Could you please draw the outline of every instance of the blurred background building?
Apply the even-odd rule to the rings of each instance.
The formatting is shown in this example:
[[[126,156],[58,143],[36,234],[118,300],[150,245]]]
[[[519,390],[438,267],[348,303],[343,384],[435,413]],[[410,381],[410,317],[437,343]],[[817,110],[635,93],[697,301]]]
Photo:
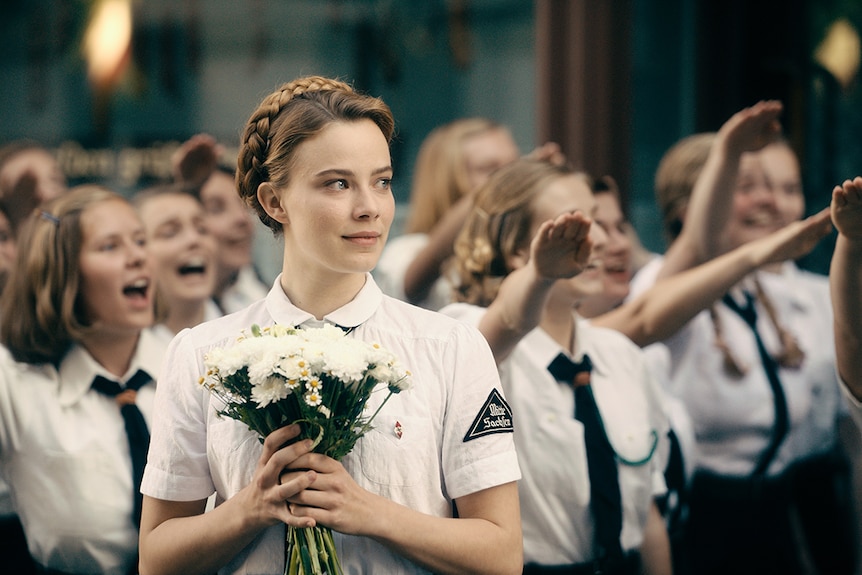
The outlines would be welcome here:
[[[509,125],[523,152],[546,140],[557,140],[575,164],[597,175],[612,174],[621,184],[627,211],[647,248],[663,252],[660,218],[654,204],[652,178],[661,155],[675,140],[698,131],[715,130],[736,110],[768,97],[783,100],[785,132],[802,159],[809,213],[827,205],[833,184],[862,172],[862,102],[859,73],[862,2],[855,0],[193,0],[1,0],[0,11],[0,143],[26,136],[55,149],[72,183],[97,180],[128,193],[168,174],[168,158],[179,142],[198,132],[209,132],[234,152],[240,128],[261,97],[285,80],[304,74],[336,75],[368,93],[381,96],[394,110],[398,132],[393,147],[396,198],[406,206],[412,165],[421,141],[433,127],[458,117],[485,116]],[[832,246],[826,241],[802,265],[825,273]]]

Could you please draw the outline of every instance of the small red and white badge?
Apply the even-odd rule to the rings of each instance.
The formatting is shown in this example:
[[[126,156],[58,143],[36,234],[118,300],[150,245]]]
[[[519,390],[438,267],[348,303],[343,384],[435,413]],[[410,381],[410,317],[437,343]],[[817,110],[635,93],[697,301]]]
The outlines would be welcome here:
[[[401,439],[403,434],[403,427],[400,421],[396,420],[394,425],[394,429],[393,429],[395,436],[399,439]]]

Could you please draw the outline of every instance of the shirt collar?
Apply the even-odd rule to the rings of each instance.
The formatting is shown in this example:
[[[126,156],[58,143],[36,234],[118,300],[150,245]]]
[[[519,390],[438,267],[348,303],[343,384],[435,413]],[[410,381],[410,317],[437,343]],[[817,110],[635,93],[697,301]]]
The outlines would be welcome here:
[[[588,322],[575,313],[576,331],[576,335],[574,344],[575,350],[574,355],[570,355],[568,351],[562,347],[546,332],[540,328],[533,329],[527,337],[536,339],[537,345],[532,348],[537,350],[537,358],[541,365],[550,365],[557,355],[561,353],[570,358],[573,362],[578,363],[582,360],[586,350],[582,343],[584,338],[583,332],[588,329]]]
[[[61,405],[65,407],[73,405],[79,401],[89,390],[95,376],[100,375],[112,380],[117,380],[116,376],[112,375],[100,364],[96,361],[84,347],[76,343],[70,349],[64,357],[59,366],[59,400]],[[128,370],[119,381],[123,383],[133,376],[138,370],[142,370],[149,374],[154,381],[158,374],[165,346],[149,329],[145,329],[141,333]]]
[[[367,273],[365,283],[362,288],[353,299],[343,306],[324,316],[324,320],[344,328],[354,328],[368,320],[375,312],[382,301],[383,295],[370,274]],[[281,287],[280,273],[266,298],[266,304],[270,313],[277,323],[284,325],[292,325],[296,326],[306,323],[313,323],[317,320],[313,315],[295,306],[286,295]]]

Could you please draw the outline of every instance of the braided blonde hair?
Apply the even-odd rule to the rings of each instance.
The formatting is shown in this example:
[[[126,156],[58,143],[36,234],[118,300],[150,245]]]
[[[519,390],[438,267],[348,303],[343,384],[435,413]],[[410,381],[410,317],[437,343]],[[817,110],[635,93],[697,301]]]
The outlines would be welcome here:
[[[278,188],[288,185],[296,150],[304,141],[315,136],[331,122],[353,122],[369,118],[379,127],[387,142],[391,142],[394,131],[394,121],[390,109],[382,100],[358,93],[348,84],[339,80],[316,76],[300,77],[285,84],[262,100],[247,122],[242,134],[237,161],[236,183],[239,194],[250,207],[254,208],[261,221],[277,235],[282,232],[281,224],[271,218],[257,200],[257,191],[260,183],[269,182]]]
[[[781,349],[773,358],[780,366],[789,369],[796,369],[800,368],[805,358],[805,352],[800,346],[797,339],[779,320],[775,307],[771,299],[763,289],[760,282],[754,278],[755,300],[760,302],[767,314],[768,319],[778,334]],[[724,334],[722,322],[716,311],[716,305],[712,305],[709,309],[714,328],[715,344],[722,354],[725,372],[733,378],[738,379],[747,373],[749,366],[744,365],[733,353],[728,345]]]

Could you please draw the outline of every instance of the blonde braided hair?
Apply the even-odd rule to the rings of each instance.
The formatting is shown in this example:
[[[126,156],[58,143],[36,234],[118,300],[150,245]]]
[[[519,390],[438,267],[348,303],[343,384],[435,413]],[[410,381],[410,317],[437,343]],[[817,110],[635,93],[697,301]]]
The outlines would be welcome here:
[[[782,349],[775,355],[774,360],[782,367],[789,369],[796,369],[800,368],[805,358],[805,352],[800,346],[796,337],[786,329],[779,319],[774,304],[763,289],[759,281],[754,278],[755,300],[760,302],[767,314],[768,319],[777,332]],[[736,379],[740,378],[747,373],[749,367],[743,364],[732,352],[724,336],[722,323],[717,313],[715,304],[708,309],[713,322],[715,338],[714,343],[722,354],[725,372],[730,376]]]
[[[285,187],[288,183],[296,148],[332,122],[351,122],[370,118],[380,129],[389,143],[394,133],[394,120],[388,106],[380,99],[357,93],[350,85],[339,80],[318,76],[306,76],[286,83],[262,100],[249,118],[242,133],[237,161],[236,183],[239,194],[247,204],[255,210],[262,222],[276,234],[282,233],[281,224],[270,217],[257,200],[257,190],[261,183],[270,182],[277,187]]]

